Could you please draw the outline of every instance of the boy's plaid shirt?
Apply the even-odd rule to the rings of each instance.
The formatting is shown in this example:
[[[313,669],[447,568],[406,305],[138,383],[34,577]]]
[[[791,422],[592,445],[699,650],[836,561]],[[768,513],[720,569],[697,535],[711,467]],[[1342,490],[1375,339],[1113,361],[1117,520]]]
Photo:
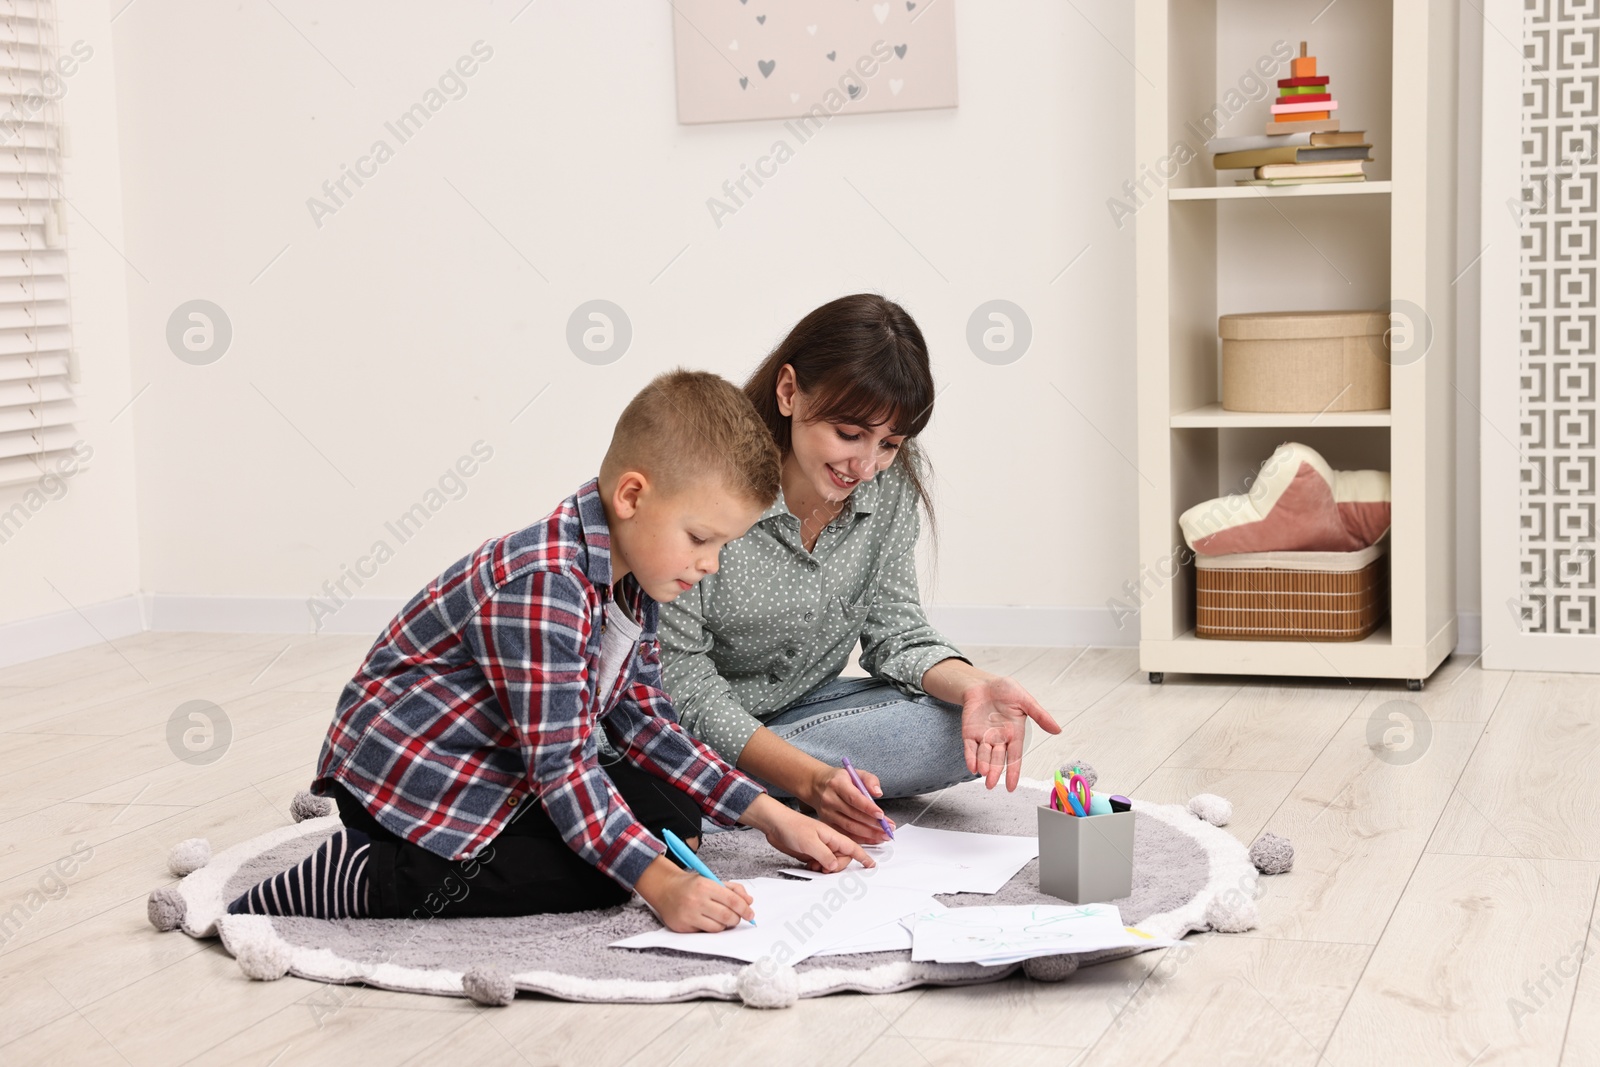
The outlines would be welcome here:
[[[526,802],[541,801],[568,844],[587,861],[629,888],[664,847],[633,816],[600,767],[595,726],[603,720],[623,757],[684,791],[717,823],[730,826],[760,794],[760,787],[685,732],[662,685],[657,634],[659,607],[629,575],[620,591],[642,632],[609,707],[596,708],[603,615],[611,582],[610,534],[595,478],[540,523],[487,542],[442,573],[408,602],[370,649],[363,664],[344,689],[319,758],[313,792],[327,796],[335,779],[353,791],[381,824],[402,837],[451,860],[475,857]]]

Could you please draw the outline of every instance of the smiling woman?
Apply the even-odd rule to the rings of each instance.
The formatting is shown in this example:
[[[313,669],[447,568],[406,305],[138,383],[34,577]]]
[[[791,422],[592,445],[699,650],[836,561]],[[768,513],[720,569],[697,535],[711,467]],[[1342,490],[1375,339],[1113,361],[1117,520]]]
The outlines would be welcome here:
[[[927,511],[926,464],[915,439],[930,419],[935,392],[922,332],[902,307],[878,295],[856,293],[821,306],[802,319],[746,382],[745,391],[769,428],[782,456],[780,495],[744,536],[724,547],[717,570],[661,608],[664,681],[685,726],[730,762],[863,844],[886,840],[876,799],[926,793],[981,775],[992,788],[1002,773],[1015,789],[1029,718],[1054,733],[1060,728],[1016,682],[979,670],[927,621],[919,596],[915,560],[922,511]],[[839,678],[858,641],[869,678]],[[858,767],[869,797],[841,766],[847,757]]]

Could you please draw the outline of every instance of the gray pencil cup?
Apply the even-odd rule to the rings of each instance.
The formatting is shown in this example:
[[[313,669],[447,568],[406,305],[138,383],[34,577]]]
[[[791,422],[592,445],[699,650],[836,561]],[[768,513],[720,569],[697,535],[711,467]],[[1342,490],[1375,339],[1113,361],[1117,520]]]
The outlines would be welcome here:
[[[1038,809],[1039,883],[1042,892],[1076,904],[1111,901],[1129,896],[1132,890],[1132,862],[1135,832],[1135,812],[1129,811],[1082,817],[1041,805]]]

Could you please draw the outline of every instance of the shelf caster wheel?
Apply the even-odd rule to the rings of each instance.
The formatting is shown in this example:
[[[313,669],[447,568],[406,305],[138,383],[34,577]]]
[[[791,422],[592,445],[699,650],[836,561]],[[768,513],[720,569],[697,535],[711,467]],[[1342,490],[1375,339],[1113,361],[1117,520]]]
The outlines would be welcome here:
[[[1164,672],[1160,671],[1152,671],[1148,673],[1148,680],[1150,685],[1160,685],[1164,683]]]
[[[1406,685],[1408,690],[1414,692],[1419,692],[1423,690],[1424,682],[1422,679],[1406,679]]]

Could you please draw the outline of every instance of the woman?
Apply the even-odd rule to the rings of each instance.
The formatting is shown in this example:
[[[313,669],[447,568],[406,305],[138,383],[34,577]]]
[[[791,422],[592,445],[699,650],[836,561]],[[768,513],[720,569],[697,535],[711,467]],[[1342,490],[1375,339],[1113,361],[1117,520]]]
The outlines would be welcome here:
[[[841,761],[847,756],[876,798],[927,793],[981,775],[992,789],[1004,770],[1008,791],[1016,788],[1029,718],[1053,734],[1061,727],[1019,683],[977,668],[927,622],[919,598],[914,559],[922,508],[927,508],[926,467],[914,440],[930,419],[934,393],[926,346],[917,324],[900,306],[877,295],[856,293],[821,306],[802,319],[748,380],[744,389],[770,428],[783,458],[780,496],[745,536],[723,548],[718,569],[660,611],[664,682],[685,727],[778,796],[793,797],[861,844],[886,841],[878,806],[856,788]],[[839,678],[858,640],[868,678]]]

